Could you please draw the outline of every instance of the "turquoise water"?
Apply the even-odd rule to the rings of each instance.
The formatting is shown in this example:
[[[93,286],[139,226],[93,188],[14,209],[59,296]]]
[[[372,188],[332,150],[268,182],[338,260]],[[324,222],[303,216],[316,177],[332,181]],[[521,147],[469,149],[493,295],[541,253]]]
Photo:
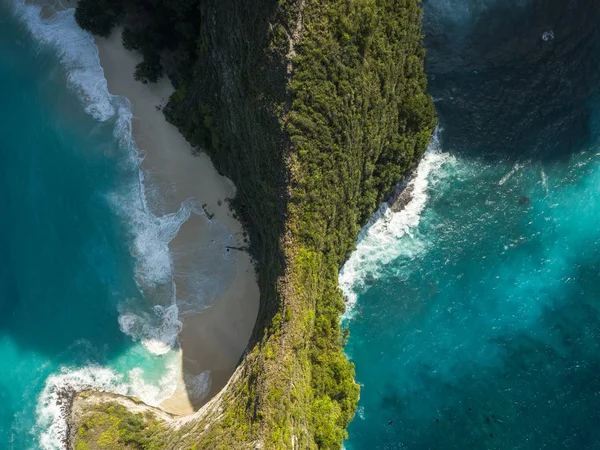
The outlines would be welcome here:
[[[167,307],[148,308],[139,286],[169,285],[169,266],[161,267],[167,242],[152,241],[152,230],[177,227],[186,214],[154,220],[140,205],[140,176],[134,152],[127,144],[127,101],[109,96],[87,36],[73,28],[72,13],[62,14],[43,29],[35,8],[18,7],[0,2],[0,90],[3,106],[0,125],[0,299],[0,449],[59,448],[66,429],[60,405],[76,389],[95,387],[121,393],[133,393],[156,405],[172,390],[178,352],[171,349],[178,325]],[[147,258],[149,253],[159,257]]]
[[[358,414],[350,426],[346,449],[600,449],[600,250],[600,97],[600,36],[597,27],[600,11],[592,1],[429,1],[424,4],[429,83],[440,118],[440,129],[413,182],[413,200],[402,213],[386,213],[366,232],[339,279],[353,303],[344,320],[351,333],[346,352],[356,364],[357,379],[362,385]]]

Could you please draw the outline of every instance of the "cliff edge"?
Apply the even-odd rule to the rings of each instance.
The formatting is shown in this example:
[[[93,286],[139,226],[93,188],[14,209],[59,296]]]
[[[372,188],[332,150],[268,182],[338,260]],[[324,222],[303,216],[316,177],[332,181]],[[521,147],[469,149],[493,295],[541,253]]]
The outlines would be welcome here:
[[[418,162],[426,148],[435,124],[433,103],[426,93],[421,30],[421,9],[419,0],[185,0],[155,0],[80,0],[76,17],[80,25],[96,34],[107,35],[116,25],[123,26],[123,45],[145,57],[134,73],[139,82],[151,82],[168,75],[176,89],[163,113],[195,147],[209,154],[218,170],[236,183],[237,195],[231,204],[249,233],[252,254],[256,261],[261,297],[259,316],[245,356],[227,386],[195,415],[173,419],[149,408],[133,408],[133,402],[102,394],[79,393],[72,408],[70,445],[77,450],[101,448],[150,449],[305,449],[310,448],[339,449],[347,435],[345,430],[354,414],[359,393],[353,366],[342,352],[348,333],[340,328],[339,317],[345,305],[337,283],[339,269],[352,250],[360,228],[396,185]]]

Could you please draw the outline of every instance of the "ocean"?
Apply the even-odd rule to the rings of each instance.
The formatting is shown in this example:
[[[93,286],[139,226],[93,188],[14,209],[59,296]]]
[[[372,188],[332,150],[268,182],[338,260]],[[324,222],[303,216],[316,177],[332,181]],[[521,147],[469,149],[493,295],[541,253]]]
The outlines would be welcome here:
[[[127,99],[109,94],[92,37],[75,26],[73,10],[61,11],[49,20],[41,19],[38,6],[0,0],[0,90],[4,105],[0,120],[0,205],[3,212],[0,221],[0,422],[0,449],[59,449],[66,434],[64,403],[77,390],[92,388],[136,396],[155,406],[173,394],[181,369],[177,335],[180,331],[168,244],[184,221],[194,212],[194,206],[185,202],[178,213],[157,217],[151,213],[146,198],[148,190],[131,133],[131,109]]]
[[[361,394],[358,411],[348,430],[347,450],[378,449],[600,449],[600,255],[600,28],[600,5],[586,0],[426,0],[423,4],[429,87],[440,121],[432,142],[411,183],[413,199],[402,212],[380,211],[376,222],[362,232],[357,248],[340,273],[340,282],[350,304],[342,323],[351,330],[346,352],[355,365]]]

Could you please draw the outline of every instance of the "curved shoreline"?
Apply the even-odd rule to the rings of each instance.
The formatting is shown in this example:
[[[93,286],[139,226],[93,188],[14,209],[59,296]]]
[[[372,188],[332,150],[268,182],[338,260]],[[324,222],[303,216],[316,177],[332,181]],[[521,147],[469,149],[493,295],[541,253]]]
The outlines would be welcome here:
[[[203,405],[227,383],[247,345],[257,317],[259,295],[254,268],[247,252],[236,252],[237,264],[226,285],[212,289],[198,288],[196,276],[201,268],[209,273],[201,273],[204,282],[219,282],[219,265],[222,260],[231,257],[224,243],[215,242],[215,226],[222,225],[221,235],[229,233],[228,242],[238,247],[245,246],[242,226],[234,217],[226,202],[235,195],[235,187],[231,181],[219,174],[206,154],[193,155],[191,147],[175,127],[167,122],[159,108],[167,102],[173,88],[166,78],[155,85],[145,85],[133,80],[133,72],[138,60],[138,56],[122,47],[119,33],[115,32],[107,39],[95,38],[110,93],[126,97],[130,100],[133,116],[132,124],[134,140],[144,156],[142,168],[151,183],[143,187],[148,191],[150,185],[159,189],[160,203],[152,206],[160,209],[161,215],[177,211],[185,200],[193,198],[198,209],[201,204],[207,215],[192,214],[169,244],[169,248],[173,257],[173,271],[178,299],[198,296],[210,290],[216,298],[208,298],[205,306],[196,304],[196,311],[179,317],[183,324],[179,339],[182,350],[182,375],[175,394],[160,406],[166,410],[177,415],[190,414]],[[202,392],[207,386],[207,375],[211,376],[208,392]]]

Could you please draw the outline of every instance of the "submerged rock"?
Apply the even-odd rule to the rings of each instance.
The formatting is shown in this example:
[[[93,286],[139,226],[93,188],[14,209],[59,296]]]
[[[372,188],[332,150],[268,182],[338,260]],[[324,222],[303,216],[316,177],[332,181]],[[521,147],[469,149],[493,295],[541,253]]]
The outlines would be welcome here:
[[[523,196],[519,198],[518,203],[521,205],[526,205],[530,204],[530,198],[526,196]]]

